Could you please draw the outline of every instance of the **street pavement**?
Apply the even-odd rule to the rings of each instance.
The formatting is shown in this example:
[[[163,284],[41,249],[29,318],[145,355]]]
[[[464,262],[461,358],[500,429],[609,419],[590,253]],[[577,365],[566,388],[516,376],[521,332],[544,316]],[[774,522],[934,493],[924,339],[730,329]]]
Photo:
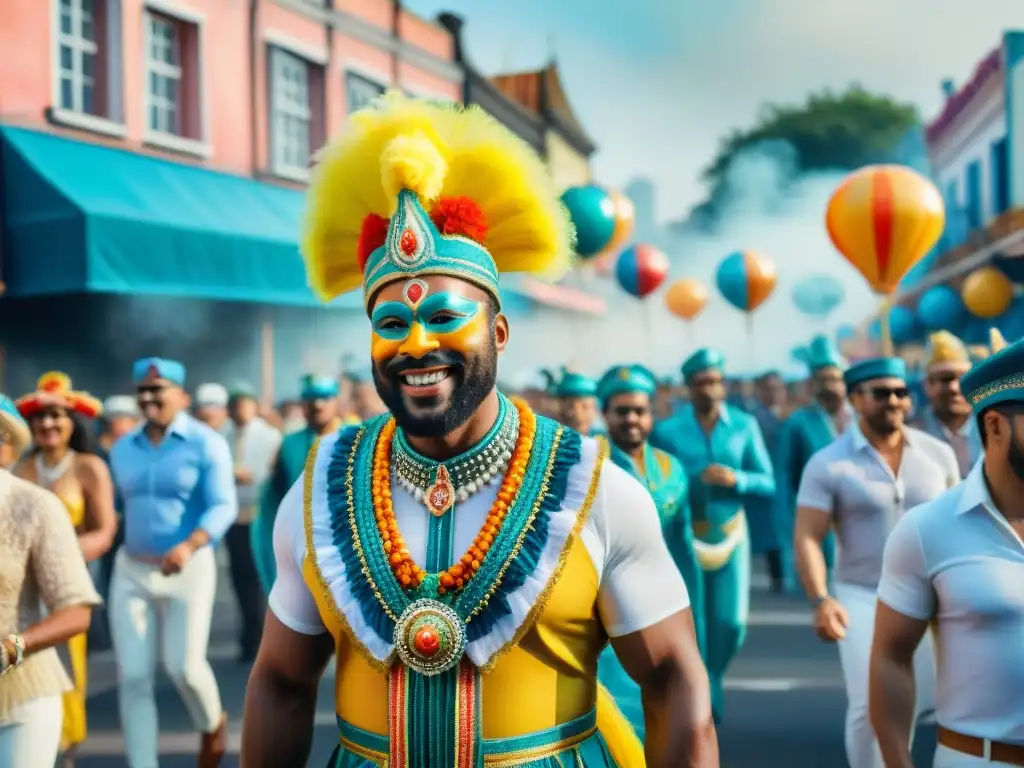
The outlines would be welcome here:
[[[763,576],[756,579],[752,600],[751,624],[745,645],[732,667],[727,682],[725,722],[718,728],[723,768],[841,768],[847,765],[843,745],[843,723],[845,702],[836,649],[817,641],[809,626],[809,612],[801,600],[768,594]],[[125,766],[118,712],[114,664],[110,652],[99,652],[91,655],[88,700],[89,738],[76,761],[77,768],[121,768]],[[226,575],[222,570],[210,656],[231,722],[231,756],[224,762],[225,768],[237,767],[240,725],[248,668],[236,661],[233,639],[236,616]],[[198,741],[184,707],[167,679],[160,679],[157,692],[161,723],[161,768],[193,768]],[[326,677],[320,689],[313,750],[309,766],[324,766],[337,741],[332,694],[333,677]],[[930,764],[926,754],[917,763],[922,768]],[[928,752],[928,734],[918,745]]]

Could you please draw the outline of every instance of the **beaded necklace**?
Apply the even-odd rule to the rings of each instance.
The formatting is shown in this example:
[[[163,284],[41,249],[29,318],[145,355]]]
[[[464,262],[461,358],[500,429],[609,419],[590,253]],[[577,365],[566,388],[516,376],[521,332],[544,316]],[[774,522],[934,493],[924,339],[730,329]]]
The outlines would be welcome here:
[[[517,436],[501,486],[488,516],[473,543],[455,564],[436,576],[438,594],[461,589],[478,571],[503,523],[509,507],[519,490],[530,455],[536,429],[536,418],[526,405],[511,404],[509,409],[517,412]],[[429,575],[411,557],[397,524],[390,487],[392,450],[397,443],[395,422],[392,418],[382,429],[373,457],[373,505],[376,521],[391,568],[399,583],[406,589],[414,589],[420,586]]]
[[[464,502],[473,494],[487,486],[495,484],[504,476],[519,434],[520,419],[518,411],[503,395],[499,400],[499,413],[495,423],[482,440],[467,452],[444,462],[440,462],[421,456],[412,448],[401,430],[396,431],[393,449],[393,468],[399,484],[418,501],[424,503],[433,514],[445,514],[455,502]]]

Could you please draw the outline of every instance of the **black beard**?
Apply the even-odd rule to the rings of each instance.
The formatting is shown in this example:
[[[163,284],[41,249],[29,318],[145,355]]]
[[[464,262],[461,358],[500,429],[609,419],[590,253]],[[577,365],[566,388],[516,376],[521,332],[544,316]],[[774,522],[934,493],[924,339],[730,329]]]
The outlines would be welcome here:
[[[1012,470],[1020,480],[1024,480],[1024,450],[1022,450],[1016,438],[1015,431],[1011,429],[1011,439],[1007,454],[1007,461]]]
[[[486,397],[496,387],[497,371],[497,350],[493,337],[486,350],[474,358],[467,359],[457,353],[445,350],[429,353],[419,360],[406,357],[395,358],[387,362],[382,373],[377,364],[373,366],[374,385],[382,401],[394,416],[398,425],[408,436],[429,438],[447,435],[467,422],[478,409]],[[406,407],[400,388],[400,374],[405,371],[433,367],[448,367],[456,381],[447,407],[426,416],[413,415]],[[430,407],[441,405],[437,398],[424,398],[423,406]]]

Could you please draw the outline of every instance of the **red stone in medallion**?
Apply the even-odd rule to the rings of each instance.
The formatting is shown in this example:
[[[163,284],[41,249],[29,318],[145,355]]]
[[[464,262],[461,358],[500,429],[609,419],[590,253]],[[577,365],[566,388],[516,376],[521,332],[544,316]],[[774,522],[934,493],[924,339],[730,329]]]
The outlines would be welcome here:
[[[399,244],[401,249],[405,256],[410,257],[414,255],[418,247],[418,240],[414,231],[410,228],[406,228],[401,235]]]
[[[446,513],[453,505],[455,494],[455,490],[451,482],[447,469],[443,465],[438,467],[435,482],[428,491],[425,498],[427,508],[434,516],[440,516]]]

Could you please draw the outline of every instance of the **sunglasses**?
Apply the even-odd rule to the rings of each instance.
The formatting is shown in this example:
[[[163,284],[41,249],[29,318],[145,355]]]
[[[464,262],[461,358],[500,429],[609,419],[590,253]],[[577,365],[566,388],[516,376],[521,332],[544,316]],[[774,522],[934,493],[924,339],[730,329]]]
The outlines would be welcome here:
[[[874,399],[881,402],[888,401],[894,396],[900,400],[909,398],[909,389],[906,387],[872,387],[870,391]]]
[[[157,395],[169,388],[164,385],[141,385],[136,388],[137,395]]]
[[[949,386],[955,382],[958,382],[960,377],[955,374],[950,373],[948,374],[938,374],[929,376],[929,381],[935,384],[940,384],[945,386]]]

